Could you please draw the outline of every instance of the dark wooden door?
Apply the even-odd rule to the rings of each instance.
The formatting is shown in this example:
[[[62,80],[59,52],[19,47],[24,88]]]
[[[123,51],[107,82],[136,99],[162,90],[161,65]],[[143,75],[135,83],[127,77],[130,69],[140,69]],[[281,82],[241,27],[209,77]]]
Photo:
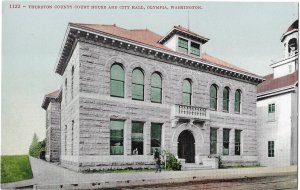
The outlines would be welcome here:
[[[186,130],[182,132],[181,133],[178,138],[178,157],[186,160],[186,163],[195,163],[195,140],[193,135],[190,131]]]

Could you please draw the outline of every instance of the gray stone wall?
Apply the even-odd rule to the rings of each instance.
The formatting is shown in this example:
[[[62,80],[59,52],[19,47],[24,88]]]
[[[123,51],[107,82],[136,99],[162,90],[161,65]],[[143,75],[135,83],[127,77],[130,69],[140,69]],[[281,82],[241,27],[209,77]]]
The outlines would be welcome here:
[[[79,42],[72,56],[77,57],[80,64],[76,63],[76,75],[78,75],[78,99],[76,98],[68,105],[62,104],[62,124],[70,123],[71,119],[75,120],[77,138],[74,142],[78,152],[72,156],[62,156],[64,163],[70,162],[79,163],[78,167],[82,167],[85,161],[93,158],[100,160],[108,156],[112,163],[114,159],[118,160],[117,156],[109,156],[110,130],[109,125],[110,119],[125,119],[124,140],[125,152],[124,150],[123,162],[128,162],[132,159],[131,154],[131,121],[144,121],[144,156],[150,155],[150,128],[151,122],[163,123],[162,142],[162,147],[177,154],[176,148],[177,142],[175,133],[179,134],[181,130],[188,129],[189,126],[183,127],[172,126],[172,122],[170,117],[172,104],[182,104],[182,83],[184,79],[189,78],[192,82],[192,105],[209,109],[209,93],[211,84],[218,84],[218,107],[217,111],[211,111],[210,120],[205,123],[204,127],[195,125],[193,130],[197,133],[202,140],[196,145],[197,162],[201,163],[201,158],[209,156],[209,135],[210,127],[218,128],[218,152],[222,153],[222,128],[228,128],[232,129],[230,134],[231,144],[230,155],[226,158],[228,162],[247,159],[250,157],[254,161],[257,155],[256,148],[255,129],[256,105],[256,86],[245,82],[219,76],[195,70],[189,68],[152,59],[146,57],[146,55],[140,56],[83,42]],[[123,64],[125,72],[125,98],[120,98],[110,97],[110,66],[116,62]],[[133,69],[137,67],[141,68],[144,72],[145,79],[144,94],[144,101],[140,101],[132,100],[131,91],[131,78]],[[162,104],[150,103],[150,90],[151,76],[153,72],[158,72],[162,74],[163,86],[163,91]],[[238,157],[234,156],[234,129],[238,129],[242,130],[243,141],[242,144],[243,148],[242,155]],[[230,100],[229,113],[223,112],[222,107],[223,88],[227,86],[230,88]],[[242,99],[241,114],[234,113],[234,94],[237,89],[242,90]],[[62,148],[64,145],[64,133],[62,129]],[[70,63],[66,70],[68,74],[70,69]],[[78,161],[78,158],[82,158],[82,161]],[[68,75],[64,73],[64,78]]]
[[[55,162],[59,161],[60,157],[60,117],[61,109],[60,102],[57,100],[52,99],[46,111],[47,113],[47,124],[46,135],[47,139],[46,144],[46,157],[47,161]]]

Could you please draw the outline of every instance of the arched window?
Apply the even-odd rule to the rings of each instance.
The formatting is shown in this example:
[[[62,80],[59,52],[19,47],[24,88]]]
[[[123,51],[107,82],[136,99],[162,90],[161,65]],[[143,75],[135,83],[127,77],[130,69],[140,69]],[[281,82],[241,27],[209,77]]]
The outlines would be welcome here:
[[[240,90],[236,90],[235,95],[235,111],[236,113],[240,113],[241,101],[241,91]]]
[[[217,110],[217,85],[213,84],[212,86],[211,84],[210,91],[210,108],[213,110]]]
[[[224,111],[228,112],[229,110],[229,88],[227,87],[225,87],[223,91],[223,111]]]
[[[162,102],[162,79],[160,74],[156,72],[152,74],[151,79],[151,102],[160,103]]]
[[[116,97],[124,97],[124,88],[125,74],[123,69],[121,65],[117,64],[113,64],[111,68],[110,85],[110,95]]]
[[[132,99],[135,100],[144,100],[144,75],[141,69],[134,69],[132,75]]]
[[[183,101],[182,99],[183,105],[191,105],[192,89],[191,83],[189,79],[185,79],[183,82],[183,89],[182,93]]]
[[[73,95],[74,91],[73,93],[74,87],[74,66],[72,66],[71,75],[71,96],[73,100]]]

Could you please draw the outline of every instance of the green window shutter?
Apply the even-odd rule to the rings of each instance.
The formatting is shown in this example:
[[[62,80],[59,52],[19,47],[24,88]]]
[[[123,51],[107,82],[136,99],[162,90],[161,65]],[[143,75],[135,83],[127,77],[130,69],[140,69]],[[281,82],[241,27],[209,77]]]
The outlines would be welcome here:
[[[191,103],[192,89],[191,82],[187,79],[186,78],[183,82],[183,94],[182,92],[183,100],[183,105],[191,105]]]
[[[210,108],[213,110],[217,110],[217,89],[216,85],[211,85],[210,90]]]
[[[151,124],[151,153],[153,152],[156,147],[160,152],[161,144],[161,138],[162,124],[152,123]]]
[[[119,64],[115,64],[111,67],[111,71],[110,88],[110,94],[111,96],[120,97],[124,97],[124,88],[125,74],[123,69]]]
[[[139,69],[134,69],[132,76],[132,99],[137,100],[144,100],[144,76],[143,72]]]
[[[223,91],[223,110],[228,112],[229,110],[229,88],[227,87],[225,87]]]
[[[239,90],[236,90],[235,95],[235,112],[240,113],[241,98],[241,94]]]
[[[160,103],[162,102],[162,81],[161,76],[157,73],[153,73],[151,77],[151,91],[150,96],[151,102]]]
[[[124,121],[118,120],[111,120],[110,123],[110,154],[113,155],[123,155],[124,153],[123,139],[124,137]]]

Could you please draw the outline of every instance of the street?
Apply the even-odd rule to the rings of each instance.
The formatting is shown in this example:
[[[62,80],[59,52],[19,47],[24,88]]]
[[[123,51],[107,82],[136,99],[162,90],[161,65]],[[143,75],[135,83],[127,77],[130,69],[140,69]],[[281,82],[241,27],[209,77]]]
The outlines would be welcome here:
[[[279,190],[286,189],[284,190],[293,189],[297,189],[297,175],[286,175],[288,176],[265,177],[260,177],[250,178],[231,180],[213,180],[209,181],[191,182],[173,184],[157,185],[151,185],[126,188],[119,188],[119,190],[137,189],[141,190],[160,189],[183,190],[215,189],[230,190],[228,189],[235,190],[251,190],[255,189],[260,190]]]

